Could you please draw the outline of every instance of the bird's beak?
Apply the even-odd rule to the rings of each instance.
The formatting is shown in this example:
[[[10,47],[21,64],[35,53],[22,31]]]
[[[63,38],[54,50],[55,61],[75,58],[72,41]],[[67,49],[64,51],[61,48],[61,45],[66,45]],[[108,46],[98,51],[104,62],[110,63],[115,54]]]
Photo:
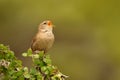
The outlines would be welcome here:
[[[52,26],[52,22],[50,20],[48,23],[48,26]]]
[[[50,27],[55,27],[55,24],[54,26],[50,20],[48,23],[49,28]]]

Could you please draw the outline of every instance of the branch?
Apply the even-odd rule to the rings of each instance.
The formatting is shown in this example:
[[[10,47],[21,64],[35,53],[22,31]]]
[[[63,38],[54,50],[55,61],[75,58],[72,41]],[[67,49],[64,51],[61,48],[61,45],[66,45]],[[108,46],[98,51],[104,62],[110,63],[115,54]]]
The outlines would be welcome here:
[[[37,54],[33,54],[31,49],[28,49],[28,51],[22,54],[25,57],[31,57],[33,62],[33,64],[32,68],[29,69],[28,67],[24,67],[22,64],[22,61],[17,59],[14,55],[14,52],[9,49],[9,47],[5,46],[2,44],[0,44],[0,80],[66,80],[64,79],[68,77],[64,75],[58,70],[58,68],[52,65],[52,62],[49,55],[42,53],[44,52],[40,52]]]

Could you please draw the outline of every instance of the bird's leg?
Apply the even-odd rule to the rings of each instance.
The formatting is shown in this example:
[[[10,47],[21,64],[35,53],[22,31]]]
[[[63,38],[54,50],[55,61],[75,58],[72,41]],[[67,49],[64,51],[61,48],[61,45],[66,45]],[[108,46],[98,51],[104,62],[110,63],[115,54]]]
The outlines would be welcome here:
[[[44,51],[44,54],[47,52],[45,48],[43,51]]]

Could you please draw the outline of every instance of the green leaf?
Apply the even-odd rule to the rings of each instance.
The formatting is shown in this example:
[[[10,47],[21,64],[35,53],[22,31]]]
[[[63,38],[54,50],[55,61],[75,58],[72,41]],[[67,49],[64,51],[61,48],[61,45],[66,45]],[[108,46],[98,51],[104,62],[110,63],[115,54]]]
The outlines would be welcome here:
[[[25,66],[23,70],[26,72],[28,72],[28,68],[26,67]]]
[[[50,73],[49,70],[46,70],[45,73],[47,75],[51,74]]]
[[[9,47],[2,45],[4,44],[0,44],[0,50],[7,50],[8,48]]]
[[[44,54],[44,52],[42,51],[39,52],[39,57],[42,58],[43,58]]]
[[[30,74],[26,73],[28,74],[24,74],[25,79],[26,78],[30,78]]]
[[[47,66],[47,68],[50,72],[51,73],[52,73],[54,69],[53,68],[52,66]]]
[[[16,72],[12,70],[8,72],[10,76],[11,75],[15,73]]]
[[[44,66],[42,68],[41,66],[41,71],[44,72],[48,69],[46,68],[48,67]]]
[[[34,53],[33,58],[37,58],[35,59],[39,58],[39,54],[35,54]]]
[[[52,79],[53,80],[60,80],[57,76],[53,76]]]
[[[30,78],[30,80],[36,80],[36,78]]]
[[[35,68],[31,68],[30,70],[30,74],[34,74],[33,75],[37,73],[36,69]]]
[[[18,71],[17,73],[16,71],[16,76],[21,76],[23,73],[23,71]]]
[[[37,75],[37,80],[42,80],[42,76],[41,75]]]
[[[30,49],[28,49],[27,54],[29,56],[33,55],[32,54],[32,50]]]
[[[47,64],[51,64],[51,59],[47,58],[44,58],[43,61]]]
[[[39,65],[40,64],[40,60],[38,59],[34,59],[34,63],[35,65]]]
[[[24,76],[18,76],[20,77],[16,80],[25,80]]]
[[[22,56],[27,57],[27,53],[22,53]]]

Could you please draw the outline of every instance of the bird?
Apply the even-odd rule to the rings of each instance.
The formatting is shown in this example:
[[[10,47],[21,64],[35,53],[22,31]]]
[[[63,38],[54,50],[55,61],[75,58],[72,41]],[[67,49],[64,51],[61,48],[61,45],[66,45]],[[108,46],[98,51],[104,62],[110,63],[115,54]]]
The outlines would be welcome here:
[[[43,21],[43,22],[39,24],[38,28],[38,32],[37,33],[32,40],[31,44],[31,48],[33,52],[34,53],[42,51],[45,53],[49,52],[48,51],[52,46],[54,42],[54,38],[55,40],[53,32],[53,27],[54,27],[51,21],[50,20],[47,20]]]

